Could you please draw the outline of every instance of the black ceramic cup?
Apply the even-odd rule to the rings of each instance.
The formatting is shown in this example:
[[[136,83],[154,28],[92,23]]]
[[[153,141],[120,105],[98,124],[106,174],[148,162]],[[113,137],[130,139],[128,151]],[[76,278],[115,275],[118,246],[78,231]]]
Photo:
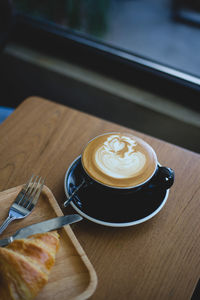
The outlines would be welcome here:
[[[80,184],[74,187],[73,191],[68,199],[63,203],[65,208],[73,199],[79,191],[88,191],[89,188],[96,192],[101,191],[108,192],[112,196],[124,194],[124,195],[137,192],[142,191],[146,189],[161,190],[167,190],[173,185],[174,181],[174,171],[170,168],[165,166],[161,166],[158,162],[156,153],[155,152],[150,145],[143,141],[146,144],[150,147],[153,154],[155,158],[156,162],[154,170],[151,175],[142,182],[136,185],[132,186],[125,186],[121,187],[117,186],[111,186],[103,183],[97,180],[92,175],[88,173],[84,166],[83,159],[82,160],[83,154],[80,156],[81,160],[81,167]],[[90,143],[90,141],[86,146]]]

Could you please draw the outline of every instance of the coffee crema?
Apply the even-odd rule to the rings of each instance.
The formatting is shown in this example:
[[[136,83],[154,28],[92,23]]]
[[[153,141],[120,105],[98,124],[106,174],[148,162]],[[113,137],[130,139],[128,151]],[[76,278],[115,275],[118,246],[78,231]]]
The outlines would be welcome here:
[[[116,188],[133,188],[146,182],[154,173],[157,167],[157,158],[155,153],[151,146],[141,139],[132,135],[123,133],[109,133],[98,136],[89,142],[83,152],[82,157],[82,165],[86,172],[91,178],[104,185]]]

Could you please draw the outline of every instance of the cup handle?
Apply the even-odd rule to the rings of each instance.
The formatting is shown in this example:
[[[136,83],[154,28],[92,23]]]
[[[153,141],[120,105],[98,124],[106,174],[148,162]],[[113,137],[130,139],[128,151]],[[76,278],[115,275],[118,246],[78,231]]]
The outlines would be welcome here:
[[[171,168],[160,166],[158,166],[158,169],[155,175],[150,181],[148,185],[148,188],[166,189],[168,189],[173,185],[174,181],[175,174],[173,170]]]

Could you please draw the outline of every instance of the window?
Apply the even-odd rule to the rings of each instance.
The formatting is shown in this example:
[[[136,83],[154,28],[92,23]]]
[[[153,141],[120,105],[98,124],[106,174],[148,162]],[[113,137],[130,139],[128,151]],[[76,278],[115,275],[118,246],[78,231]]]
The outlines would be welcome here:
[[[189,88],[189,95],[196,94],[200,89],[200,29],[198,26],[198,21],[190,22],[189,18],[186,13],[195,16],[197,21],[200,14],[200,6],[197,1],[163,0],[89,0],[61,0],[57,1],[51,0],[36,1],[14,0],[15,7],[18,13],[18,24],[21,24],[21,29],[26,30],[26,39],[30,34],[30,28],[37,28],[37,34],[41,31],[47,32],[53,36],[59,37],[81,46],[83,51],[87,48],[90,54],[94,49],[101,59],[102,57],[113,62],[110,67],[116,75],[118,69],[116,66],[120,66],[120,73],[123,73],[123,68],[130,68],[126,74],[125,78],[133,76],[130,70],[131,68],[148,75],[144,79],[149,88],[154,85],[159,86],[160,82],[155,84],[155,79],[163,78],[168,83],[164,93],[169,93],[170,88],[175,91],[177,86]],[[135,83],[142,84],[143,77],[138,74]],[[98,65],[104,65],[104,69],[108,72],[108,66],[105,62]],[[92,56],[88,55],[88,63],[90,64],[92,60]],[[69,55],[67,46],[65,52]],[[173,86],[168,85],[169,81]],[[25,26],[29,23],[29,27]]]

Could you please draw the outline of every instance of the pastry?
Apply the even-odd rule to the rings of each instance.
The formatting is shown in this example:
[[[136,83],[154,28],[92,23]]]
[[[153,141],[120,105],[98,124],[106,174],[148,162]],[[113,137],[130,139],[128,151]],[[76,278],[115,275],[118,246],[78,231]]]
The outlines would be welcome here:
[[[36,234],[24,239],[16,240],[14,241],[6,247],[0,247],[0,300],[29,300],[34,299],[39,292],[44,286],[47,283],[50,270],[54,264],[56,252],[58,251],[59,245],[59,234],[55,231],[41,234]]]

